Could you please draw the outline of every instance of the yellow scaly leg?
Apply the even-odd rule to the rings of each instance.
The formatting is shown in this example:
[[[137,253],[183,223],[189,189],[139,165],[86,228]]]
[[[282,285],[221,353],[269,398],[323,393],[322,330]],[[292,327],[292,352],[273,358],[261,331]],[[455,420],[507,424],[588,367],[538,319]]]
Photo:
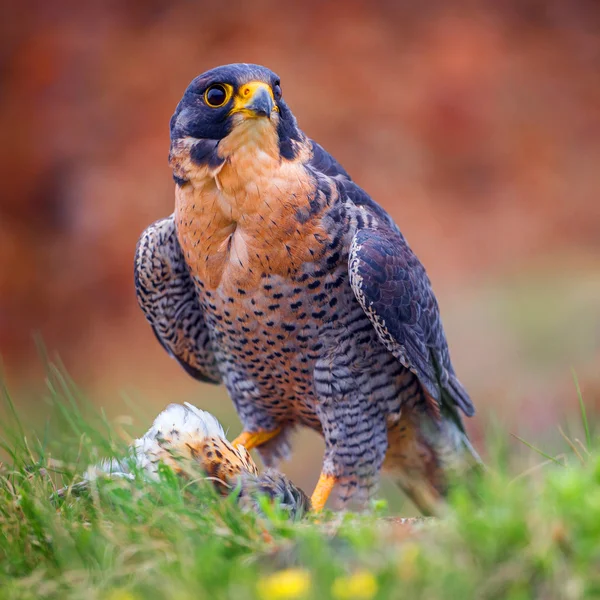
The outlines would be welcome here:
[[[234,447],[240,446],[244,446],[247,450],[251,450],[265,444],[276,436],[281,432],[281,428],[277,428],[273,430],[253,432],[243,431],[232,443]]]
[[[337,482],[337,478],[331,475],[327,475],[321,472],[321,474],[311,498],[312,508],[314,512],[320,512],[324,507],[334,487]]]

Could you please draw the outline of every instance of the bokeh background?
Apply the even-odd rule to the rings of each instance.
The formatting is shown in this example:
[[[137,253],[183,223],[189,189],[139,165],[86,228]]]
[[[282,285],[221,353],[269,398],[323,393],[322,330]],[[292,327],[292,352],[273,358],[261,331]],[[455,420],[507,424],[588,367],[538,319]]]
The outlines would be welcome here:
[[[578,404],[571,369],[577,372],[589,412],[600,407],[600,4],[594,0],[500,0],[496,2],[393,1],[288,3],[278,0],[199,2],[165,0],[78,2],[48,2],[3,2],[0,26],[0,348],[4,371],[22,413],[40,419],[50,412],[43,399],[44,367],[33,337],[41,338],[51,356],[57,355],[90,398],[114,417],[128,412],[125,397],[142,407],[149,420],[135,423],[141,431],[168,402],[189,400],[216,413],[236,435],[240,426],[223,391],[193,382],[159,347],[135,302],[131,263],[138,235],[149,223],[172,212],[174,187],[167,163],[169,118],[190,79],[207,69],[227,62],[258,62],[280,73],[284,95],[304,131],[332,152],[360,184],[393,215],[432,276],[457,369],[480,409],[468,426],[478,448],[491,422],[547,448],[558,442],[558,425],[575,421]],[[319,473],[320,441],[306,433],[299,436],[296,457],[286,470],[309,490]]]

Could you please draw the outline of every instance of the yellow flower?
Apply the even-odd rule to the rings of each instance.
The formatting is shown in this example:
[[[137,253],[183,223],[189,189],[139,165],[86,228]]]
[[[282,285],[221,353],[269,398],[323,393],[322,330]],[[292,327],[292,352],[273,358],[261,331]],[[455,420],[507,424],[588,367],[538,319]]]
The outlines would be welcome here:
[[[405,544],[401,554],[398,566],[398,571],[401,579],[406,580],[413,579],[417,573],[417,563],[420,553],[420,549],[418,545],[414,543]]]
[[[138,600],[137,596],[131,592],[124,589],[115,588],[117,589],[110,590],[105,597],[105,600]]]
[[[348,600],[352,599],[369,600],[374,597],[378,590],[378,584],[376,579],[373,574],[367,571],[359,571],[347,577],[340,577],[335,580],[332,586],[332,595],[339,600]]]
[[[307,571],[300,569],[286,569],[265,577],[259,580],[257,588],[260,597],[264,600],[292,600],[305,596],[311,585],[310,575]]]

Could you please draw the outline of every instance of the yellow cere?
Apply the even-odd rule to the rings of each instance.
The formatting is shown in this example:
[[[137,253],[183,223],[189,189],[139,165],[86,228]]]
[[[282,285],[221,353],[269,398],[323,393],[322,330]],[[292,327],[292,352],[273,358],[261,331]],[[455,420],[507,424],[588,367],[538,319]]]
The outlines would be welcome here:
[[[259,597],[263,600],[293,600],[306,597],[311,585],[310,575],[306,570],[300,569],[286,569],[260,579],[257,585]]]
[[[359,571],[349,576],[337,578],[334,582],[331,590],[332,596],[338,600],[370,600],[376,595],[379,587],[376,579],[374,575],[367,571]]]
[[[254,96],[259,89],[265,89],[269,94],[274,104],[273,110],[277,112],[279,111],[273,93],[271,86],[264,82],[254,81],[245,84],[240,87],[236,95],[231,113],[240,112],[244,112],[246,107],[251,101]]]

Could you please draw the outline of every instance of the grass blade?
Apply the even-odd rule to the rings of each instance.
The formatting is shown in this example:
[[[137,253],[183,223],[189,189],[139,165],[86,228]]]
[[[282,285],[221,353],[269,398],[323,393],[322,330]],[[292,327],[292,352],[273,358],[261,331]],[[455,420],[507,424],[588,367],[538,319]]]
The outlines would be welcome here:
[[[562,427],[559,426],[559,431],[561,435],[566,442],[571,448],[577,457],[580,461],[583,466],[585,462],[585,461],[582,455],[580,454],[575,445],[569,438],[564,431]]]
[[[511,433],[512,436],[521,442],[535,452],[547,459],[561,466],[564,466],[564,464],[554,457],[548,454],[543,451],[515,434]]]
[[[592,446],[592,441],[587,414],[580,387],[579,383],[578,378],[574,369],[572,368],[571,370],[577,393],[580,409],[582,421],[584,428],[586,440],[587,449],[590,450]]]

